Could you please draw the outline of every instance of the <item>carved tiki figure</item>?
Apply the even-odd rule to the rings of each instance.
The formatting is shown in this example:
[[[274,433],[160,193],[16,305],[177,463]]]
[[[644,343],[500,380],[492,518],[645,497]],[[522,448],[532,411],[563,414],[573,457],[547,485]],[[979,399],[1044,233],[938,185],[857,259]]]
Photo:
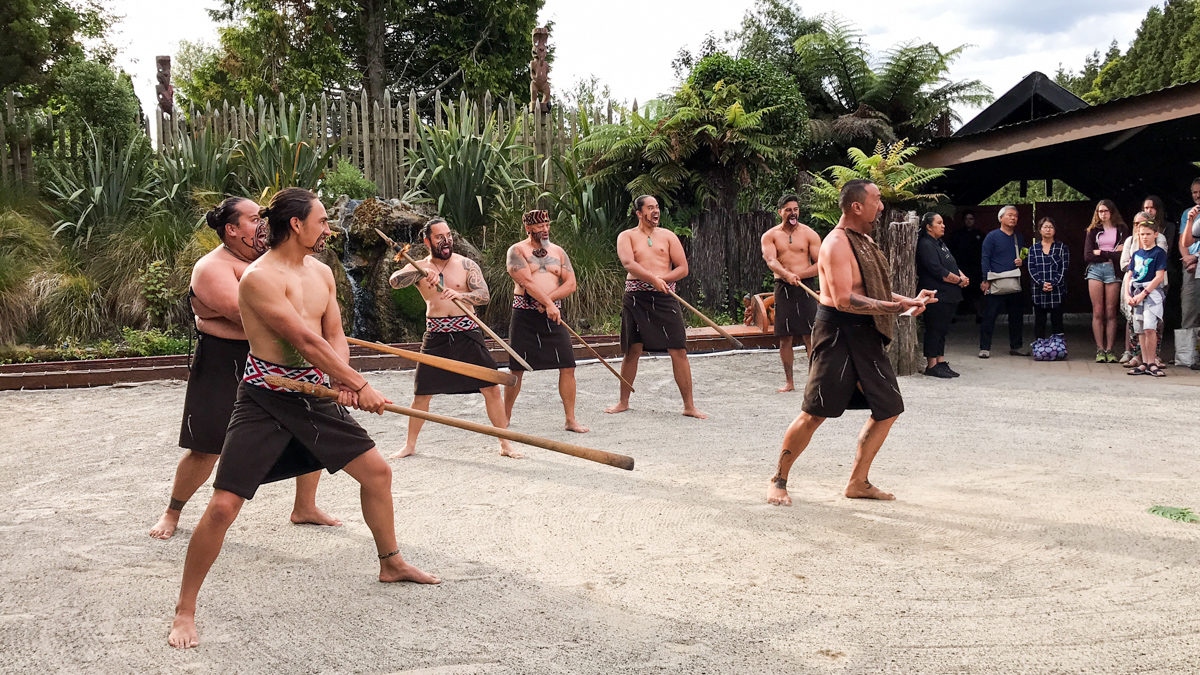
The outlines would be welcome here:
[[[530,110],[533,111],[539,108],[544,112],[549,112],[551,107],[549,76],[549,65],[547,59],[547,45],[549,30],[545,27],[537,27],[532,34],[533,41],[532,58],[529,65],[531,78],[530,89]]]

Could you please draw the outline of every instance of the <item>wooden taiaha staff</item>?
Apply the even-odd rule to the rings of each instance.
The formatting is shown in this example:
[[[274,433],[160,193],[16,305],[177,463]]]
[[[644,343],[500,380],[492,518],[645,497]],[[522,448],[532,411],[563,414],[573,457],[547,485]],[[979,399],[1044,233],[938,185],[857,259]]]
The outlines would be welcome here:
[[[350,337],[345,337],[348,343],[374,350],[380,352],[400,356],[412,361],[477,379],[507,386],[516,385],[516,376],[511,373],[505,373],[487,367],[429,354],[393,347],[380,343],[362,340]]]
[[[385,409],[391,412],[421,419],[553,451],[626,470],[633,471],[635,461],[632,457],[522,433],[393,404],[386,404]],[[301,393],[326,398],[335,399],[339,396],[336,391],[323,386],[305,382],[301,382],[278,376],[265,376],[265,381],[269,384]]]
[[[632,392],[635,392],[633,386],[616,370],[589,344],[572,328],[563,320],[560,319],[560,323],[589,351],[615,376]]]
[[[532,367],[522,358],[497,334],[479,318],[469,304],[455,298],[452,302],[474,321],[477,325],[526,370],[533,371]],[[409,246],[401,247],[378,228],[374,228],[380,237],[392,247],[397,250],[400,256],[418,271],[425,271],[407,252]],[[439,292],[445,290],[444,284],[439,280],[438,287]]]
[[[695,314],[708,325],[715,330],[724,338],[733,344],[738,349],[744,348],[743,344],[695,307],[690,304],[673,291],[668,288],[667,292],[686,308]]]

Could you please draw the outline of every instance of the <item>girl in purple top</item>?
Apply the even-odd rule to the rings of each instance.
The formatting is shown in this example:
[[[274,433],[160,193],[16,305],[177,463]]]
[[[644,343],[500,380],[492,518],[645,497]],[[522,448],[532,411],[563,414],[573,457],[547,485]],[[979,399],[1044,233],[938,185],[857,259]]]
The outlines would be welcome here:
[[[1115,363],[1119,359],[1113,352],[1117,329],[1118,301],[1120,297],[1120,261],[1123,243],[1130,233],[1127,226],[1111,200],[1103,199],[1097,205],[1091,222],[1085,234],[1083,257],[1087,267],[1086,275],[1093,311],[1092,322],[1093,334],[1097,349],[1096,363]]]

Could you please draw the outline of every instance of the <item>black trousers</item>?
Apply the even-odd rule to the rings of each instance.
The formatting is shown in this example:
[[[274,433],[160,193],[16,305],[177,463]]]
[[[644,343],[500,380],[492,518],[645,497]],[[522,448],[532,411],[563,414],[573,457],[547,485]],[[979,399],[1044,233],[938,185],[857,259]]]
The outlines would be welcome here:
[[[926,358],[932,358],[943,356],[945,352],[945,340],[959,303],[955,301],[950,302],[941,301],[927,306],[922,315],[924,319],[923,353]]]
[[[1022,329],[1024,302],[1024,293],[1019,292],[1005,295],[985,295],[984,300],[984,311],[980,326],[980,350],[991,350],[991,348],[996,319],[1003,310],[1008,318],[1010,349],[1019,349],[1022,345]]]
[[[1034,305],[1035,323],[1035,338],[1043,338],[1048,337],[1046,330],[1047,317],[1049,317],[1052,325],[1052,334],[1060,334],[1064,333],[1063,324],[1064,311],[1061,305],[1054,307],[1042,307]]]

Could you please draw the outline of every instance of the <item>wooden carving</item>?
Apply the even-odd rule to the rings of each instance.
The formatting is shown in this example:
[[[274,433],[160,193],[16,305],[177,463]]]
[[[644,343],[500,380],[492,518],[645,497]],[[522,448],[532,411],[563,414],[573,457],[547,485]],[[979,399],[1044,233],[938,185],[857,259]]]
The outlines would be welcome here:
[[[548,49],[547,45],[549,32],[546,27],[534,28],[533,35],[532,59],[529,64],[531,77],[530,90],[530,111],[540,109],[544,112],[549,112],[551,107],[549,76],[549,65],[547,59]]]

